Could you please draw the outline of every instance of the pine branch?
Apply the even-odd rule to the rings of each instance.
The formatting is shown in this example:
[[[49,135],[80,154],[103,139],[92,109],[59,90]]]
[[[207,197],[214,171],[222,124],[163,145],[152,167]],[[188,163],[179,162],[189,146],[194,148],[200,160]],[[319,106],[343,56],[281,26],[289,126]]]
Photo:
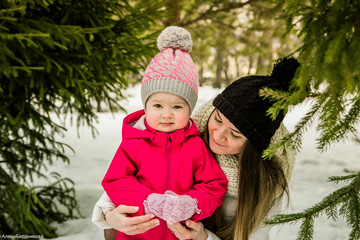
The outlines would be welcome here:
[[[354,126],[359,122],[360,116],[360,98],[349,101],[352,106],[347,106],[351,108],[346,113],[346,109],[338,114],[342,114],[346,115],[344,117],[340,116],[336,118],[334,123],[332,125],[326,126],[329,121],[324,121],[320,123],[318,128],[322,130],[321,137],[318,141],[318,147],[321,151],[325,151],[325,150],[331,143],[335,142],[339,142],[340,140],[348,138],[349,135],[356,136],[358,131]]]
[[[0,9],[0,16],[4,14],[9,13],[20,11],[23,11],[27,8],[24,6],[20,7],[17,7],[5,9]]]
[[[266,149],[264,151],[262,156],[267,159],[271,159],[275,154],[277,149],[282,146],[288,144],[292,146],[297,152],[301,150],[302,140],[302,136],[304,132],[308,129],[308,127],[312,125],[322,106],[323,102],[319,101],[322,99],[317,99],[317,101],[305,115],[295,126],[294,130],[290,133],[285,136],[280,140],[278,142],[271,145]]]
[[[339,141],[357,133],[356,128],[360,116],[359,105],[359,92],[360,86],[359,81],[360,71],[359,67],[360,61],[358,49],[359,45],[360,32],[353,30],[359,28],[358,23],[360,19],[359,15],[357,11],[360,7],[359,2],[349,1],[344,2],[338,1],[315,1],[309,2],[301,0],[297,1],[281,1],[273,0],[277,5],[276,11],[282,11],[282,16],[287,22],[287,33],[295,32],[302,42],[302,46],[297,51],[299,55],[299,59],[302,65],[301,70],[295,80],[297,87],[302,88],[310,85],[313,92],[318,92],[322,102],[321,109],[318,116],[320,121],[316,129],[321,133],[318,141],[317,148],[321,151],[325,151],[330,144]]]
[[[302,212],[293,214],[283,215],[276,215],[273,219],[265,221],[265,224],[275,225],[277,224],[297,222],[302,220],[302,224],[298,234],[298,239],[312,239],[313,231],[314,219],[318,217],[322,213],[326,213],[328,218],[332,218],[336,219],[342,216],[345,218],[348,224],[353,229],[349,235],[349,239],[360,239],[360,203],[359,199],[360,191],[360,171],[359,173],[346,176],[336,177],[331,177],[330,181],[337,183],[344,181],[350,183],[340,188],[327,196],[320,202]],[[339,208],[339,211],[335,210]]]

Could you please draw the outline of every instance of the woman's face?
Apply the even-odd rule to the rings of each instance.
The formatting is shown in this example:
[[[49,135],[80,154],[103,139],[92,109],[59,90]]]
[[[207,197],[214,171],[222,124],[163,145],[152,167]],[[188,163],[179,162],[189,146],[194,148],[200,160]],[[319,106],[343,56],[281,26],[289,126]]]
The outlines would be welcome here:
[[[211,115],[208,123],[209,139],[209,144],[212,151],[216,154],[237,154],[241,153],[244,147],[245,143],[247,139],[219,110],[215,109],[215,111]]]

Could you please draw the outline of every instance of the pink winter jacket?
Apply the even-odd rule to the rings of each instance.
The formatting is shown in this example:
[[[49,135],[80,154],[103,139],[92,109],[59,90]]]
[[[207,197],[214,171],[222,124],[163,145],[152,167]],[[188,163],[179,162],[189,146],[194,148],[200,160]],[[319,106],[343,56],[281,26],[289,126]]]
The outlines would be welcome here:
[[[122,131],[122,142],[119,147],[102,182],[103,187],[113,203],[117,206],[121,204],[140,207],[139,212],[131,216],[144,214],[143,202],[150,193],[163,193],[168,189],[180,195],[186,194],[196,199],[201,213],[193,216],[192,220],[200,220],[209,217],[222,204],[227,188],[228,181],[215,159],[205,145],[201,138],[194,122],[186,129],[178,130],[172,133],[157,132],[148,126],[143,130],[132,127],[144,114],[144,110],[140,110],[129,115],[124,119]],[[142,234],[131,236],[118,232],[117,239],[177,239],[167,227],[166,222],[160,219],[160,225]]]

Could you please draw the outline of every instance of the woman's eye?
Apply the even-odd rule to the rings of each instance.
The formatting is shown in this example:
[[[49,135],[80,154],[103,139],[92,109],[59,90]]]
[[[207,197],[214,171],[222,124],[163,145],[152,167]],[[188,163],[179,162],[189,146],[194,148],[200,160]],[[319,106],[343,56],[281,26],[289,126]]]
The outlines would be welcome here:
[[[221,120],[220,120],[215,116],[214,118],[216,122],[221,123],[222,123]]]
[[[237,139],[241,138],[241,136],[237,135],[235,135],[232,131],[231,133],[232,137],[236,138]]]

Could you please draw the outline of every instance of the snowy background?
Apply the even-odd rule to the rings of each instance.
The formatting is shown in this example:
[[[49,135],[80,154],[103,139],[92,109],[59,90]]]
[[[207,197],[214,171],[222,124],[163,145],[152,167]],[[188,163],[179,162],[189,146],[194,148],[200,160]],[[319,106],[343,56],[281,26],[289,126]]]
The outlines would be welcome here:
[[[81,211],[85,218],[68,221],[57,225],[59,235],[58,240],[98,240],[103,239],[103,231],[95,226],[91,221],[91,217],[93,206],[103,191],[100,183],[121,140],[121,134],[122,120],[126,113],[99,113],[96,127],[99,133],[94,139],[90,129],[82,127],[79,131],[79,138],[77,128],[67,125],[68,130],[62,140],[67,143],[74,149],[75,153],[69,151],[70,165],[58,161],[52,166],[48,167],[49,172],[54,171],[58,172],[64,177],[68,177],[75,182],[75,188]],[[360,145],[351,140],[333,145],[324,154],[316,150],[315,141],[317,134],[314,128],[310,128],[303,137],[302,150],[297,154],[290,187],[290,206],[286,209],[287,213],[299,212],[322,200],[328,194],[341,186],[328,182],[328,177],[344,175],[359,169]],[[328,220],[326,216],[322,216],[315,221],[314,240],[346,240],[349,231],[344,220],[340,219],[336,221]],[[140,85],[135,85],[124,91],[127,100],[123,100],[119,103],[130,113],[142,108],[140,96]],[[282,240],[289,240],[296,239],[300,223],[283,225],[272,229],[271,234],[271,239]],[[284,121],[285,126],[291,131],[296,123],[305,113],[307,106],[301,106],[289,112]],[[221,90],[205,86],[200,88],[197,107],[216,96]]]

